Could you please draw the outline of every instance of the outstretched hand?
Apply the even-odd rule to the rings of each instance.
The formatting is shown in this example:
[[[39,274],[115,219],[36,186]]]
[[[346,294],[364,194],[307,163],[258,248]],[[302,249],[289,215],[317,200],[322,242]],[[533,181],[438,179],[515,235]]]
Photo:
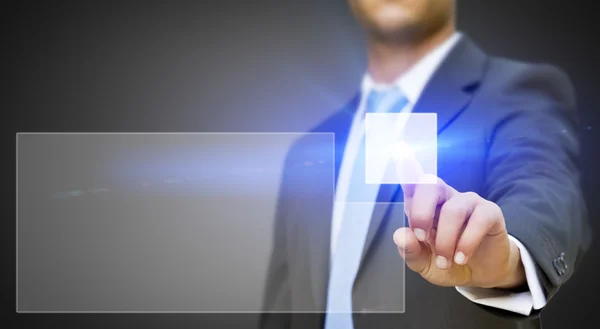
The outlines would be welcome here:
[[[503,214],[499,206],[472,192],[460,193],[437,177],[423,173],[422,168],[406,144],[400,144],[395,154],[397,167],[401,177],[409,177],[415,180],[417,184],[402,184],[404,195],[404,204],[409,226],[397,230],[394,234],[393,238],[401,256],[409,268],[431,283],[442,286],[471,286],[487,288],[510,288],[522,285],[525,281],[525,275],[518,247],[508,237]]]

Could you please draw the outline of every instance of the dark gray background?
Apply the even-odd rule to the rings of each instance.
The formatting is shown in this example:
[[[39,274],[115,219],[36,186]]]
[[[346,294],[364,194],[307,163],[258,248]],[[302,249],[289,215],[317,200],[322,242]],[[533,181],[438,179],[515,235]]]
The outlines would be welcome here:
[[[303,131],[330,114],[355,92],[364,69],[363,41],[360,30],[349,14],[344,1],[300,1],[241,1],[233,2],[199,1],[186,4],[165,3],[83,2],[34,2],[13,3],[3,9],[3,45],[6,50],[2,82],[7,96],[3,112],[6,177],[3,184],[6,195],[2,251],[5,259],[2,301],[18,327],[112,328],[194,328],[210,326],[252,326],[255,316],[187,315],[106,315],[102,316],[36,315],[16,315],[14,295],[15,274],[14,213],[15,131]],[[597,90],[600,58],[597,14],[594,1],[555,1],[511,0],[495,1],[459,0],[459,27],[490,53],[524,60],[557,64],[569,73],[578,91],[583,145],[584,189],[588,198],[592,226],[596,232],[600,206],[592,198],[597,185],[599,115],[596,108],[600,100]],[[543,313],[544,328],[571,327],[582,321],[592,321],[599,301],[597,283],[600,249],[596,238],[579,272],[556,295]]]

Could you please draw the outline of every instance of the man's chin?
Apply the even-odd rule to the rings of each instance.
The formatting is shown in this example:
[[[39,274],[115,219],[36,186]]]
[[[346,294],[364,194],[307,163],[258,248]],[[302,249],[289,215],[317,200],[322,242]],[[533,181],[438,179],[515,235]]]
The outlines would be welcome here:
[[[408,24],[399,24],[397,21],[393,24],[388,24],[386,25],[382,24],[375,26],[371,29],[370,34],[377,39],[382,41],[395,42],[402,42],[409,41],[415,37],[418,29],[414,25]]]
[[[394,23],[384,24],[378,24],[376,27],[380,34],[385,35],[392,36],[402,34],[406,31],[410,30],[414,30],[413,29],[411,24],[395,22]]]

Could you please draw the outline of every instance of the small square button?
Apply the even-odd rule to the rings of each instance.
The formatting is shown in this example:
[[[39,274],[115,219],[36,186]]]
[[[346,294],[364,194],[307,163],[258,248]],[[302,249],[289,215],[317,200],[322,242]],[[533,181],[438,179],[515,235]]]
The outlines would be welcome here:
[[[423,180],[424,177],[437,177],[437,115],[433,113],[367,113],[365,121],[366,137],[366,171],[365,176],[367,184],[401,184],[434,183],[436,181],[428,182]]]

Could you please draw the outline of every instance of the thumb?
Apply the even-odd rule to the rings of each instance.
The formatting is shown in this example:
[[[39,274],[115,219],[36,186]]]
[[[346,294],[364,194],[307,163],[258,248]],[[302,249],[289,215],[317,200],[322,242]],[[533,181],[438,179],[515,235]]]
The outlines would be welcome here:
[[[418,241],[413,231],[406,226],[395,231],[393,238],[400,254],[409,268],[413,271],[423,275],[429,270],[431,259],[431,250],[424,244]]]

